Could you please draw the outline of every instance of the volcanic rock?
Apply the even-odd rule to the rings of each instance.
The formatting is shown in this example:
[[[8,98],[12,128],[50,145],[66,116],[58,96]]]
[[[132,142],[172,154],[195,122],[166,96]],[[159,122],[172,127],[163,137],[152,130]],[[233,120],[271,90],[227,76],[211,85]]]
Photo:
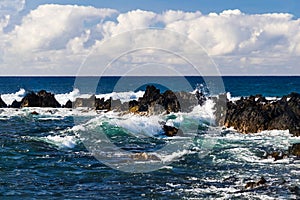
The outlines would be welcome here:
[[[75,108],[82,107],[86,107],[95,109],[96,107],[96,96],[94,95],[90,96],[92,97],[86,98],[76,98],[73,104],[74,109]]]
[[[7,105],[2,99],[0,95],[0,108],[6,108],[7,106]]]
[[[73,105],[71,101],[72,100],[68,100],[64,106],[62,107],[67,108],[72,108],[72,104]]]
[[[273,129],[282,130],[289,130],[292,135],[296,136],[300,136],[300,94],[296,93],[291,93],[290,95],[282,97],[280,100],[274,101],[269,101],[265,99],[262,95],[251,96],[247,98],[242,98],[235,102],[227,102],[227,112],[224,124],[227,127],[233,127],[240,132],[245,133],[254,133],[259,132],[265,130],[275,130]]]
[[[19,102],[15,100],[14,100],[10,106],[8,107],[15,108],[20,108],[21,106],[21,102]]]
[[[171,137],[176,136],[174,135],[183,136],[183,134],[182,130],[172,126],[164,125],[163,126],[163,130],[165,135]]]
[[[160,93],[159,89],[152,85],[147,86],[144,95],[137,100],[130,101],[128,105],[130,112],[135,112],[144,113],[146,112],[151,115],[166,113],[177,112],[188,112],[192,111],[195,106],[199,104],[199,102],[204,103],[204,99],[203,94],[198,93],[197,95],[186,92],[174,92],[170,90],[166,90],[164,93]]]
[[[263,177],[262,177],[256,182],[247,182],[245,186],[245,189],[252,189],[266,184],[267,182],[265,178]]]
[[[292,147],[289,148],[289,154],[292,155],[297,156],[295,157],[300,158],[300,143],[295,143],[297,144],[293,144]]]
[[[96,110],[110,110],[111,108],[111,104],[112,98],[106,100],[103,98],[100,99],[96,98],[95,99],[95,104]]]
[[[62,106],[57,102],[57,101],[54,96],[54,94],[49,93],[44,90],[42,90],[37,93],[37,94],[33,92],[28,93],[21,101],[21,103],[20,107],[52,107],[57,108]]]

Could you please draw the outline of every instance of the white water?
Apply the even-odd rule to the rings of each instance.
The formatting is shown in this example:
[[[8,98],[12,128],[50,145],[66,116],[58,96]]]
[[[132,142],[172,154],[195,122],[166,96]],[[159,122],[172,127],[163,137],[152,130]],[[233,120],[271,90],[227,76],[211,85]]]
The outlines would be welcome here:
[[[227,92],[226,95],[228,100],[234,102],[241,99],[241,96],[237,96],[233,97],[232,96],[230,92]],[[282,99],[278,97],[266,97],[265,96],[266,100],[271,101],[276,101]],[[256,102],[258,99],[255,99]]]
[[[2,99],[7,105],[11,105],[14,100],[19,101],[21,101],[23,97],[24,97],[26,93],[25,89],[21,88],[20,90],[15,93],[6,94],[2,94],[1,97]]]

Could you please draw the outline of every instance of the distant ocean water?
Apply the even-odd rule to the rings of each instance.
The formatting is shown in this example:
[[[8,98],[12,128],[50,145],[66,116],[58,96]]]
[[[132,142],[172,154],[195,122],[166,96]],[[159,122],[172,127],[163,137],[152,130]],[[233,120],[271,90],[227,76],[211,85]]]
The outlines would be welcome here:
[[[249,77],[241,76],[226,76],[222,78],[226,91],[231,93],[232,96],[247,96],[255,94],[262,94],[266,96],[282,96],[293,91],[296,92],[300,90],[300,76],[247,76]],[[0,77],[0,94],[14,93],[18,91],[22,88],[28,91],[38,91],[44,89],[56,94],[68,93],[72,91],[74,86],[75,77]],[[114,89],[115,85],[121,77],[101,77],[96,93],[99,94],[111,93]],[[195,88],[204,82],[203,77],[194,77],[190,76],[185,78],[190,82],[191,87]],[[155,79],[167,79],[174,84],[174,88],[178,87],[176,84],[176,77],[155,77]],[[98,81],[98,78],[92,77],[84,77],[80,79],[90,82]],[[133,80],[143,80],[143,77],[132,77]]]
[[[213,117],[213,102],[209,101],[203,107],[198,106],[190,113],[179,113],[162,116],[120,116],[117,112],[97,113],[93,111],[46,108],[0,109],[0,199],[130,199],[296,199],[300,196],[290,188],[300,187],[300,161],[293,158],[288,158],[278,161],[270,159],[262,159],[264,153],[276,150],[287,151],[290,145],[300,142],[300,137],[293,137],[285,130],[266,131],[261,133],[245,135],[229,129],[223,130],[219,128],[212,132],[205,131]],[[132,174],[113,169],[94,158],[84,145],[81,138],[82,132],[94,132],[98,134],[106,134],[113,143],[120,148],[133,153],[146,151],[153,152],[167,144],[173,143],[174,139],[163,138],[160,121],[165,121],[170,125],[179,126],[188,134],[193,135],[193,140],[185,142],[186,149],[178,151],[171,155],[164,155],[160,158],[165,161],[174,160],[171,164],[153,172]],[[69,99],[73,100],[78,97],[87,95],[81,92],[86,90],[74,86],[75,77],[0,77],[0,90],[1,98],[9,105],[14,99],[19,100],[29,91],[36,92],[43,89],[53,93],[59,102],[63,104]],[[300,92],[300,77],[262,77],[222,77],[226,91],[232,98],[260,94],[271,98],[286,95],[292,92]],[[129,86],[123,85],[122,91],[116,91],[114,86],[118,83],[121,77],[104,77],[100,81],[95,93],[98,97],[113,98],[127,101],[143,96],[144,84],[132,91],[125,90]],[[245,191],[244,186],[246,182],[258,180],[262,175],[266,178],[268,187]],[[204,82],[201,77],[186,77],[192,89],[203,89]],[[164,79],[169,82],[173,90],[181,87],[175,77],[156,77],[152,80]],[[87,87],[98,79],[94,77],[81,78]],[[131,77],[129,83],[143,81],[144,77]],[[161,85],[156,85],[162,90],[168,89]],[[31,115],[32,111],[36,111],[40,115]],[[116,156],[115,161],[122,163]],[[196,133],[193,127],[198,126]],[[184,140],[179,136],[176,140]]]

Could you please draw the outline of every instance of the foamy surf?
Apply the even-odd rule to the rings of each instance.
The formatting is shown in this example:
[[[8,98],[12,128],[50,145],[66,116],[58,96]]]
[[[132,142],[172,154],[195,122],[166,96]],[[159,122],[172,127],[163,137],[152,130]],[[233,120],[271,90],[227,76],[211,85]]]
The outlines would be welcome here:
[[[26,92],[26,90],[22,88],[20,88],[19,91],[18,91],[15,93],[5,94],[1,94],[1,97],[4,102],[8,105],[11,105],[13,101],[21,101],[24,96],[25,96]]]

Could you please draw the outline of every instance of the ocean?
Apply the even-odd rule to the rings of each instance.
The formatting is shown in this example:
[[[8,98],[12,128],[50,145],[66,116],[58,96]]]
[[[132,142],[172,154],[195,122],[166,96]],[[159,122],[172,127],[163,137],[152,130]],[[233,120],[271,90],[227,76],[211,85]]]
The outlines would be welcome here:
[[[276,161],[271,158],[263,158],[267,152],[278,151],[287,151],[292,144],[300,142],[300,138],[291,136],[287,130],[275,130],[249,134],[241,134],[232,129],[213,126],[213,102],[209,100],[202,106],[196,106],[191,113],[171,113],[167,115],[141,116],[129,114],[121,115],[115,112],[98,112],[88,109],[48,108],[0,108],[0,199],[7,199],[299,199],[300,177],[300,159],[289,157]],[[191,92],[199,90],[207,95],[212,95],[203,77],[184,77],[189,87],[183,86],[181,81],[177,81],[178,77],[127,77],[120,87],[116,87],[123,77],[103,77],[99,80],[95,77],[0,77],[0,92],[2,100],[9,105],[15,100],[19,101],[30,91],[38,92],[43,89],[54,94],[59,103],[63,105],[69,100],[73,101],[79,97],[88,97],[94,93],[98,97],[120,99],[123,103],[143,96],[146,84],[153,84],[163,92],[167,89]],[[261,94],[270,99],[276,99],[293,92],[300,92],[300,77],[276,77],[266,76],[248,77],[221,77],[227,97],[233,100],[246,96]],[[167,137],[162,134],[161,121],[173,126],[180,127],[189,137]],[[259,180],[263,176],[267,182],[265,186],[252,189],[245,189],[246,182]],[[160,159],[158,164],[155,159],[150,164],[139,158],[142,152]],[[126,160],[126,155],[135,156],[133,163]],[[168,87],[164,86],[164,82],[168,82]],[[32,114],[34,110],[38,115]]]

